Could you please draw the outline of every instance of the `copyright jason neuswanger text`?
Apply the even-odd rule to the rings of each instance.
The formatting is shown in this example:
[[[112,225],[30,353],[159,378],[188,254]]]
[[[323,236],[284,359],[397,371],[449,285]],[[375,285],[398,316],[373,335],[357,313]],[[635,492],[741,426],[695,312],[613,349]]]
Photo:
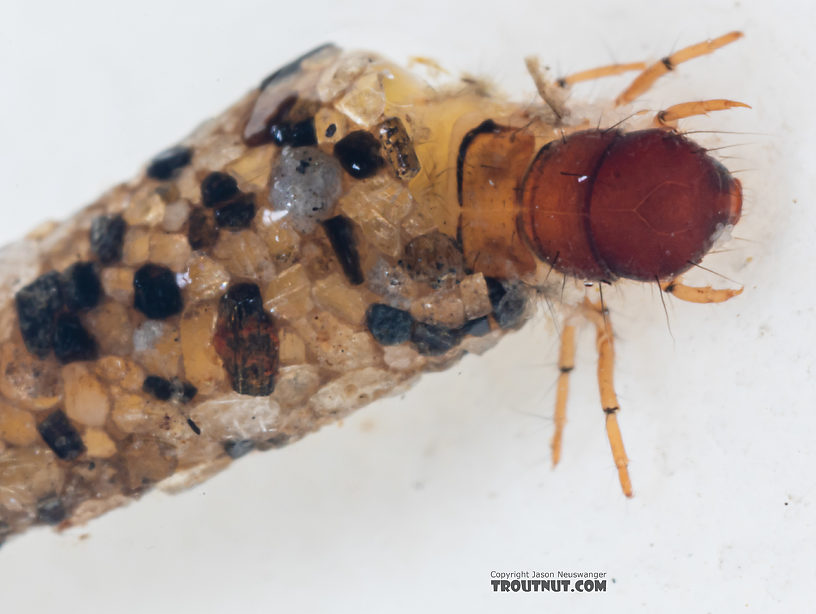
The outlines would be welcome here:
[[[493,592],[607,592],[607,572],[579,571],[516,571],[504,572],[495,570],[490,572],[490,582]]]

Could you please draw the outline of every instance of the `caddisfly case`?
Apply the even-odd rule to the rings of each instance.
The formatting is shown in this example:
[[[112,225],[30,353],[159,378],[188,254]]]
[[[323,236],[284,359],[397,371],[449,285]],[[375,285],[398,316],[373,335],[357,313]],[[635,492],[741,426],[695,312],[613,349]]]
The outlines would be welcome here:
[[[125,503],[169,478],[188,485],[215,473],[246,453],[285,445],[379,397],[399,391],[423,372],[446,368],[467,352],[482,353],[529,317],[534,295],[561,286],[562,275],[608,283],[620,277],[662,283],[665,290],[715,300],[709,290],[684,287],[677,276],[705,255],[718,232],[739,220],[741,187],[720,164],[667,123],[637,132],[562,123],[544,103],[533,107],[496,99],[472,82],[436,90],[403,69],[371,53],[347,53],[326,44],[280,68],[227,111],[153,158],[133,180],[115,187],[66,222],[45,227],[3,250],[0,277],[0,538],[36,523],[71,526]],[[571,315],[584,314],[597,325],[601,394],[610,440],[624,492],[631,494],[611,383],[612,333],[602,309],[589,302],[568,308]],[[564,329],[553,458],[557,462],[574,330],[570,321]],[[693,111],[672,107],[660,121],[675,121]],[[710,43],[707,52],[738,37],[732,34]],[[722,100],[703,111],[729,107]]]

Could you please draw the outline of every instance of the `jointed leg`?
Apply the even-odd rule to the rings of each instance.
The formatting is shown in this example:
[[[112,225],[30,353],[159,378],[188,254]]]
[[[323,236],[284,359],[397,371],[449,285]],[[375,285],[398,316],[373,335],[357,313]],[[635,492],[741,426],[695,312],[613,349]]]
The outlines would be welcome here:
[[[742,288],[736,290],[726,289],[716,289],[710,286],[698,287],[687,286],[680,281],[680,276],[670,281],[660,283],[661,290],[687,302],[698,303],[717,303],[724,302],[742,293]]]
[[[618,106],[631,102],[650,89],[653,84],[662,76],[672,70],[679,64],[701,56],[709,54],[717,49],[737,40],[744,35],[740,32],[734,31],[714,39],[708,40],[682,49],[647,67],[614,102]]]
[[[655,116],[654,123],[656,127],[664,127],[671,128],[675,127],[678,120],[696,115],[704,115],[712,111],[726,110],[737,107],[752,108],[745,103],[724,99],[714,99],[712,100],[696,101],[677,104],[659,112]]]
[[[632,71],[642,71],[648,66],[644,61],[624,64],[614,64],[595,68],[578,72],[558,79],[557,84],[561,87],[566,87],[578,82],[598,79],[609,76],[613,76]]]
[[[618,471],[622,491],[628,497],[632,497],[632,488],[628,470],[628,462],[617,418],[619,406],[613,383],[614,355],[614,350],[612,330],[608,318],[603,312],[600,304],[593,304],[587,300],[586,305],[588,314],[596,327],[596,345],[598,353],[598,380],[602,406],[606,417],[606,429],[614,461]]]
[[[551,444],[553,466],[557,465],[560,459],[562,436],[566,420],[566,406],[569,388],[569,375],[574,367],[575,349],[575,325],[566,325],[562,332],[559,356],[559,367],[560,373],[557,385],[556,402],[554,417],[555,429]]]
[[[618,403],[613,384],[614,350],[612,333],[608,318],[604,314],[600,305],[595,305],[587,299],[581,312],[596,326],[596,343],[598,354],[598,379],[602,405],[606,418],[606,430],[623,492],[628,497],[632,497],[632,489],[627,467],[628,463],[617,419]],[[574,366],[575,350],[575,326],[570,324],[565,326],[562,333],[559,357],[559,367],[560,373],[557,386],[556,401],[554,418],[555,428],[551,445],[553,466],[557,465],[560,459],[562,436],[566,420],[566,407],[569,385],[569,376]]]

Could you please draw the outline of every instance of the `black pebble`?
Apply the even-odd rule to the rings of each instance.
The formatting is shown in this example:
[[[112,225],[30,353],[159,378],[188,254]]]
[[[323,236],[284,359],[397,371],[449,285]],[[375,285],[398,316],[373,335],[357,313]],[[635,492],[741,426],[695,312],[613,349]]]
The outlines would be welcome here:
[[[490,332],[489,318],[486,316],[467,321],[461,329],[462,334],[474,336],[478,337],[483,336]]]
[[[61,292],[61,278],[58,272],[51,272],[41,276],[17,292],[15,299],[21,333],[27,350],[39,358],[45,358],[53,347],[56,314],[63,308],[63,300]]]
[[[182,146],[174,146],[158,154],[149,164],[146,172],[149,177],[159,180],[169,180],[180,169],[189,164],[192,158],[192,149]]]
[[[325,132],[325,137],[329,138],[333,137],[336,132],[337,128],[336,124],[332,123],[327,128]]]
[[[108,216],[102,215],[93,219],[90,232],[90,246],[92,251],[103,264],[109,264],[121,260],[123,240],[127,224],[121,216]]]
[[[383,345],[396,345],[409,340],[414,320],[410,313],[384,304],[371,304],[366,313],[366,325],[376,341]]]
[[[72,265],[62,273],[62,291],[64,300],[67,307],[74,311],[93,308],[98,304],[102,292],[100,281],[93,263],[87,262],[79,262]]]
[[[278,123],[272,124],[269,128],[270,136],[273,143],[280,146],[288,145],[294,147],[312,146],[318,144],[314,122],[314,118],[312,117],[301,121]]]
[[[523,319],[528,301],[527,292],[519,284],[505,284],[494,278],[486,277],[489,299],[493,308],[494,317],[501,328],[508,329],[517,326]]]
[[[363,284],[364,278],[360,264],[360,260],[354,236],[353,222],[349,219],[341,215],[325,220],[322,224],[337,257],[348,280],[353,285]]]
[[[78,432],[70,422],[62,410],[57,410],[49,414],[46,418],[38,427],[38,431],[45,442],[61,460],[73,460],[86,450]]]
[[[255,446],[253,440],[227,440],[223,445],[225,452],[233,459],[239,458],[250,452]]]
[[[212,207],[228,201],[239,193],[238,185],[235,179],[227,173],[219,172],[212,172],[201,182],[201,188],[202,204],[206,207]]]
[[[42,523],[54,525],[59,523],[66,518],[66,511],[60,499],[56,494],[42,499],[37,504],[37,521]]]
[[[442,354],[459,344],[462,337],[461,329],[451,329],[444,327],[421,322],[414,322],[411,332],[411,340],[417,350],[420,354],[433,356]]]
[[[83,327],[78,316],[74,313],[66,312],[58,316],[56,322],[53,346],[56,357],[64,364],[77,361],[92,360],[98,356],[96,340]]]
[[[216,209],[214,215],[215,223],[217,227],[232,230],[240,230],[248,227],[254,218],[256,211],[253,194],[245,194],[231,202]]]
[[[485,280],[488,291],[488,297],[494,310],[495,310],[506,293],[505,288],[501,281],[496,278],[490,277],[485,277]]]
[[[365,179],[375,174],[384,163],[383,159],[380,155],[380,143],[373,135],[365,131],[356,131],[349,134],[337,142],[334,147],[334,155],[339,161],[342,167],[353,177],[357,179]]]
[[[145,264],[135,272],[133,284],[134,288],[134,306],[150,319],[163,319],[176,314],[182,310],[182,299],[175,275],[170,269],[156,264]]]
[[[515,288],[510,289],[493,313],[500,327],[506,329],[515,327],[523,321],[528,301],[526,293],[516,286]]]
[[[218,229],[215,224],[212,214],[202,207],[192,209],[188,221],[188,242],[193,250],[204,249],[212,246],[216,243],[218,236]]]
[[[142,389],[145,393],[149,394],[159,400],[164,401],[169,400],[172,394],[172,386],[169,380],[154,375],[150,375],[145,378]]]

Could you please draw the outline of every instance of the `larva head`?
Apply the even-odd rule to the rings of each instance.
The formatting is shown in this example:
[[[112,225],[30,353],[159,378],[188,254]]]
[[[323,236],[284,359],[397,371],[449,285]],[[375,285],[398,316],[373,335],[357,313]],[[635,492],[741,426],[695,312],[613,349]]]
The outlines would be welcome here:
[[[577,133],[542,148],[529,168],[523,184],[521,222],[528,240],[535,254],[563,272],[587,279],[613,279],[619,277],[648,281],[671,279],[697,263],[710,249],[723,228],[738,221],[742,204],[741,186],[723,166],[692,141],[671,131],[653,129],[628,133],[595,130]]]

